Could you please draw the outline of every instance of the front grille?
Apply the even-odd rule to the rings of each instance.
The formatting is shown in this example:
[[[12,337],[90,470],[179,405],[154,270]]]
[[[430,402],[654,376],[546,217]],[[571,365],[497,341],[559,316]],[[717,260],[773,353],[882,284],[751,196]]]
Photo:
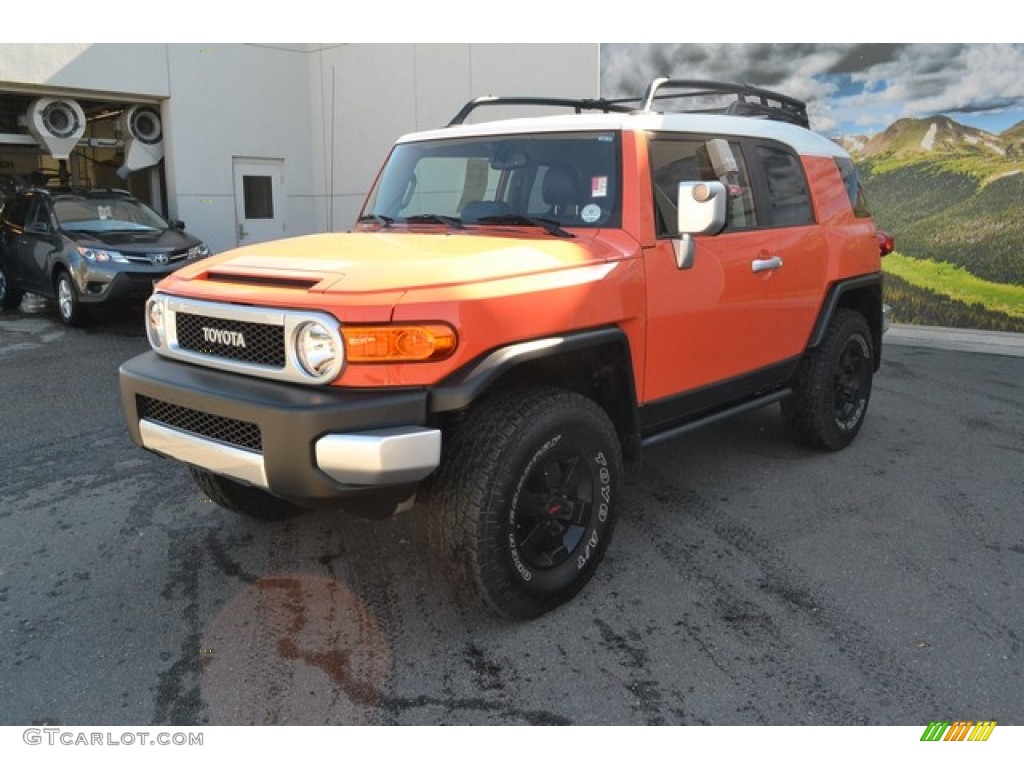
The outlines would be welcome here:
[[[157,266],[166,266],[167,264],[176,263],[187,258],[188,251],[186,250],[166,254],[168,260],[163,264],[158,263],[155,259],[155,254],[147,253],[127,253],[122,251],[122,253],[129,262],[133,263]]]
[[[283,368],[286,361],[284,331],[282,326],[209,317],[181,312],[175,313],[177,341],[180,348],[189,351],[244,362],[279,368]]]
[[[140,417],[169,427],[240,448],[258,452],[262,451],[261,429],[257,424],[219,416],[172,404],[140,395],[137,399],[138,412]]]

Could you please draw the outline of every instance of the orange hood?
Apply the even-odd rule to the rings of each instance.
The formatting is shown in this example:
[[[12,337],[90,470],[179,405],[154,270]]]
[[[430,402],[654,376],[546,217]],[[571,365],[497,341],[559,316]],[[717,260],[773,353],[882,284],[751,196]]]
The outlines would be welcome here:
[[[461,285],[549,272],[620,259],[626,255],[620,249],[595,237],[595,231],[572,239],[529,234],[517,229],[515,237],[499,236],[491,229],[448,232],[361,232],[311,235],[263,243],[232,250],[176,272],[175,278],[189,282],[210,278],[230,283],[232,276],[244,281],[261,280],[269,287],[277,282],[302,281],[311,291],[338,294],[392,293],[415,289]]]

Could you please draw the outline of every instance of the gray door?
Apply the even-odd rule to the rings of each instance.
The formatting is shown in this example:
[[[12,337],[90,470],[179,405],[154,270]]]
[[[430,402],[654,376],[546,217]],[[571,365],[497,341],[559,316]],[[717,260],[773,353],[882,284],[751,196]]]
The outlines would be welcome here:
[[[280,159],[237,158],[233,158],[234,185],[236,208],[236,236],[238,245],[246,245],[285,237],[285,226],[283,213],[284,161]]]

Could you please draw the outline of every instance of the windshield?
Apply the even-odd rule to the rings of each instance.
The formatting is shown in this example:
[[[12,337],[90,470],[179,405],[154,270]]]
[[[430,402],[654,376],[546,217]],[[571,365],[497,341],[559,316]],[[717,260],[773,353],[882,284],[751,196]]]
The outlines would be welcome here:
[[[620,225],[620,171],[618,134],[611,132],[592,132],[473,137],[401,144],[396,146],[369,197],[360,219],[385,224],[410,221],[417,222],[526,226],[558,227],[594,228]]]
[[[81,198],[62,198],[54,201],[54,211],[61,227],[66,229],[87,232],[132,231],[155,231],[169,229],[168,223],[154,211],[138,201],[117,197],[85,197]]]

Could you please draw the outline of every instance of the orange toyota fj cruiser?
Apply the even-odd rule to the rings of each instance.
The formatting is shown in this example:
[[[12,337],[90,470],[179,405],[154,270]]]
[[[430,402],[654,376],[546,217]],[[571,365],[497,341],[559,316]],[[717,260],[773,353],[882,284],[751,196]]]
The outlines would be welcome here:
[[[832,451],[848,445],[863,424],[883,339],[881,256],[891,246],[878,240],[850,158],[838,145],[809,130],[804,103],[770,91],[732,84],[660,79],[639,100],[577,100],[487,97],[470,102],[446,128],[403,136],[391,152],[352,231],[265,242],[207,259],[162,280],[147,306],[146,325],[153,351],[130,360],[119,371],[130,436],[142,447],[188,464],[200,488],[221,506],[254,517],[277,518],[308,508],[340,508],[382,517],[417,493],[431,517],[431,538],[455,574],[501,615],[535,617],[569,599],[590,579],[610,542],[624,466],[643,447],[738,413],[776,402],[801,442]],[[499,104],[570,107],[573,113],[466,124],[470,111]],[[685,96],[698,105],[689,111],[663,112],[658,105]]]

